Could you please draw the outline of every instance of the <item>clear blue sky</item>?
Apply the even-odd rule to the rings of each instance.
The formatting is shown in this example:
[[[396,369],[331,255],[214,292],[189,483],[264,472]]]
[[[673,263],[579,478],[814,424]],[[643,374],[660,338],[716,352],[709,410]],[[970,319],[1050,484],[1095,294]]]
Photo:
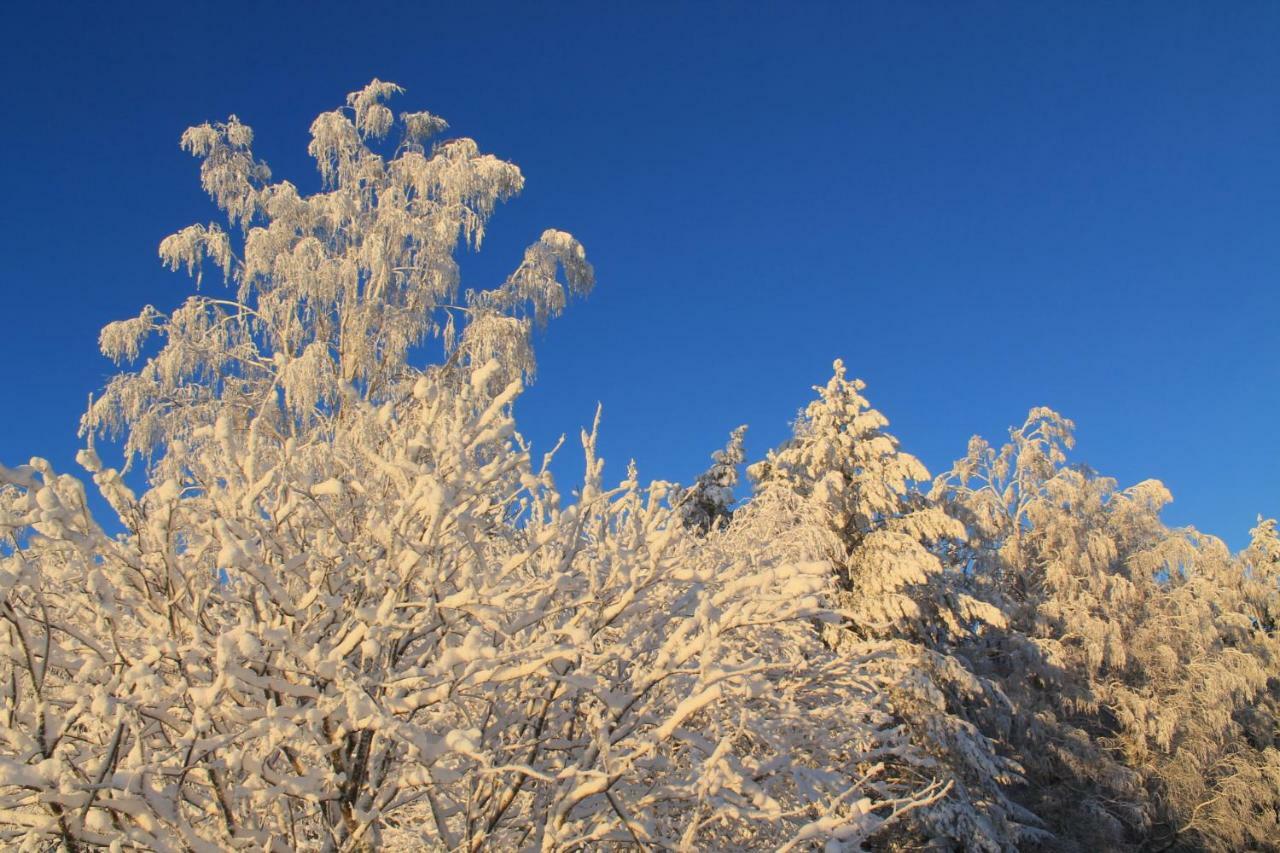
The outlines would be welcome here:
[[[745,422],[753,458],[786,437],[789,420],[842,356],[901,438],[934,472],[948,466],[974,432],[998,439],[1034,405],[1050,405],[1078,421],[1080,458],[1124,483],[1159,477],[1177,498],[1166,515],[1244,545],[1255,513],[1279,514],[1277,279],[1280,267],[1280,5],[1269,3],[510,4],[178,4],[16,4],[7,10],[0,59],[4,69],[0,212],[0,459],[11,465],[38,453],[71,470],[76,421],[87,396],[113,369],[96,351],[97,328],[150,302],[164,308],[182,299],[189,282],[160,269],[155,250],[163,235],[214,215],[176,138],[187,125],[236,113],[257,131],[257,150],[279,177],[316,185],[305,150],[309,120],[376,75],[407,87],[401,109],[429,109],[525,171],[526,193],[496,214],[484,252],[463,262],[472,286],[494,284],[545,226],[566,229],[582,239],[598,271],[598,291],[554,324],[540,343],[541,377],[520,404],[521,428],[542,446],[589,421],[597,399],[604,403],[603,451],[616,478],[632,456],[645,476],[689,481],[734,425]]]

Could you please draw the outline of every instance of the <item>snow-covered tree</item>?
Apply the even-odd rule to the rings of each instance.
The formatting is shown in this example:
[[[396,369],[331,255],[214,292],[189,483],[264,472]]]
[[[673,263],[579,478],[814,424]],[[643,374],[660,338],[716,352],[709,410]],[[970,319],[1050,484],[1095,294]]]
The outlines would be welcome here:
[[[520,265],[498,288],[460,293],[460,276],[455,254],[460,244],[478,249],[494,206],[521,190],[523,179],[517,167],[482,152],[466,138],[430,143],[447,125],[429,113],[403,113],[397,121],[384,102],[400,88],[377,80],[349,97],[345,108],[323,114],[312,124],[310,151],[326,183],[326,190],[306,197],[290,182],[269,183],[270,171],[252,155],[252,131],[237,119],[190,128],[182,137],[182,147],[201,159],[201,183],[229,220],[229,231],[216,223],[189,226],[161,242],[160,256],[171,269],[185,268],[200,282],[205,265],[213,264],[234,287],[232,295],[194,294],[169,314],[148,305],[137,317],[108,325],[100,335],[103,352],[118,361],[135,359],[150,336],[164,337],[164,346],[139,369],[113,378],[84,419],[86,432],[124,433],[128,455],[161,456],[160,466],[180,470],[184,454],[197,454],[217,437],[200,431],[225,414],[238,426],[271,426],[289,436],[334,422],[356,401],[379,404],[404,398],[417,378],[406,368],[409,352],[433,334],[442,337],[449,364],[499,364],[490,379],[496,388],[533,371],[530,327],[562,312],[569,295],[589,293],[595,278],[582,246],[565,232],[548,230],[526,252]],[[390,160],[379,154],[375,146],[397,128],[401,137]]]
[[[1251,541],[1243,556],[1244,567],[1245,595],[1251,609],[1250,616],[1256,628],[1273,635],[1280,631],[1280,532],[1275,519],[1265,519],[1259,516],[1256,527],[1251,530]]]
[[[744,424],[733,430],[725,447],[712,453],[713,465],[697,477],[695,483],[684,492],[681,498],[682,517],[687,525],[704,532],[731,519],[736,498],[733,491],[738,482],[738,467],[744,462],[745,454],[743,442],[747,428]]]
[[[968,455],[935,482],[933,495],[966,523],[965,536],[955,544],[976,584],[1008,614],[1008,629],[976,638],[971,656],[983,672],[1000,681],[1020,711],[1009,737],[1028,775],[1022,799],[1054,830],[1053,849],[1272,849],[1279,776],[1275,775],[1274,712],[1264,709],[1275,664],[1274,640],[1250,607],[1250,575],[1219,541],[1190,530],[1169,530],[1158,515],[1171,496],[1161,483],[1149,480],[1126,490],[1083,467],[1066,464],[1075,425],[1053,411],[1040,408],[997,450],[978,437],[970,442]]]
[[[1145,545],[1161,530],[1156,513],[1168,494],[1156,483],[1144,484],[1131,494],[1117,492],[1114,483],[1066,465],[1066,452],[1074,445],[1072,422],[1047,409],[1033,409],[1023,427],[1010,431],[1011,441],[997,450],[976,436],[970,442],[967,456],[934,483],[933,496],[967,525],[960,547],[971,573],[1007,615],[1007,631],[989,633],[975,643],[973,658],[982,669],[1002,682],[1021,713],[1010,734],[1029,778],[1026,804],[1049,823],[1060,844],[1080,839],[1083,849],[1117,848],[1148,831],[1150,824],[1141,777],[1106,748],[1102,739],[1109,731],[1098,683],[1124,666],[1128,652],[1122,610],[1136,604],[1140,591],[1124,568],[1126,556]]]
[[[1132,659],[1125,678],[1111,687],[1110,701],[1122,728],[1117,740],[1125,756],[1147,779],[1157,826],[1152,834],[1176,848],[1220,851],[1277,849],[1280,844],[1280,735],[1277,725],[1280,693],[1280,640],[1258,620],[1250,567],[1232,554],[1220,540],[1190,530],[1172,531],[1163,543],[1134,559],[1135,569],[1157,577],[1157,590],[1143,598],[1131,641]]]
[[[864,382],[847,379],[843,363],[836,360],[832,378],[798,417],[791,440],[748,469],[757,490],[743,523],[775,528],[766,539],[785,552],[827,560],[837,578],[843,625],[826,629],[827,642],[843,653],[877,660],[876,683],[890,696],[896,716],[925,762],[900,768],[907,775],[926,769],[949,784],[948,796],[914,814],[915,836],[978,850],[1008,849],[1024,834],[1034,834],[1035,817],[1021,812],[1003,793],[1003,787],[1018,780],[1016,765],[1004,759],[980,725],[984,716],[1007,717],[1007,704],[994,685],[974,675],[966,661],[956,654],[957,640],[989,621],[1002,622],[1001,612],[967,593],[934,552],[936,543],[962,534],[961,526],[917,491],[912,484],[928,480],[928,472],[916,458],[900,450],[897,439],[886,431],[888,420],[863,397]]]
[[[0,472],[0,840],[18,848],[117,846],[161,850],[281,849],[576,849],[617,846],[692,849],[808,846],[855,849],[894,818],[940,797],[941,784],[890,775],[910,758],[867,659],[831,653],[811,627],[838,618],[828,604],[835,587],[827,564],[732,548],[689,532],[665,484],[604,486],[594,429],[583,434],[587,473],[576,502],[567,505],[514,427],[513,404],[533,366],[529,331],[592,286],[584,249],[566,233],[548,230],[495,289],[462,291],[454,252],[461,242],[478,247],[493,206],[521,188],[520,172],[464,139],[430,142],[446,125],[428,112],[394,115],[385,103],[399,88],[376,81],[313,123],[311,148],[327,187],[313,196],[276,182],[252,154],[250,129],[236,119],[187,131],[182,144],[202,159],[202,181],[230,224],[193,226],[162,242],[161,257],[197,277],[211,264],[234,286],[231,295],[196,294],[170,313],[151,308],[102,332],[103,352],[122,361],[147,360],[114,378],[86,415],[83,464],[115,514],[113,535],[92,517],[82,482],[39,459]],[[127,462],[144,462],[146,486],[139,494],[91,446],[102,433],[121,436]],[[411,362],[431,334],[441,336],[443,357],[420,368]],[[378,154],[379,140],[399,129],[391,155]]]

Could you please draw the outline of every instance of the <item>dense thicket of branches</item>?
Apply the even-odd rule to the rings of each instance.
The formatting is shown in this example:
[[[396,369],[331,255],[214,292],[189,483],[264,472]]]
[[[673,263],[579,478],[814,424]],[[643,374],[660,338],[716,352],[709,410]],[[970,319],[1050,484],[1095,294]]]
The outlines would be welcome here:
[[[521,172],[464,139],[440,140],[446,123],[429,113],[391,113],[396,86],[376,81],[313,123],[311,148],[325,187],[305,195],[254,158],[250,128],[235,119],[190,129],[182,138],[226,223],[189,226],[161,243],[163,262],[196,278],[215,268],[229,286],[104,328],[102,352],[129,367],[109,383],[84,416],[82,464],[115,518],[96,521],[83,482],[40,459],[0,470],[0,843],[24,849],[667,849],[1280,850],[1280,534],[1262,518],[1245,552],[1158,518],[1170,495],[1154,480],[1125,488],[1069,460],[1074,424],[1039,408],[998,447],[976,437],[953,468],[932,480],[838,363],[786,443],[749,468],[751,497],[735,499],[746,428],[739,428],[694,485],[603,481],[594,428],[582,435],[586,478],[568,501],[516,430],[512,407],[535,367],[530,334],[594,285],[584,248],[565,232],[546,230],[504,282],[490,290],[463,288],[454,253],[480,244],[494,207],[522,189]],[[105,466],[93,443],[118,438],[122,466]],[[131,490],[124,476],[140,463],[145,487]]]

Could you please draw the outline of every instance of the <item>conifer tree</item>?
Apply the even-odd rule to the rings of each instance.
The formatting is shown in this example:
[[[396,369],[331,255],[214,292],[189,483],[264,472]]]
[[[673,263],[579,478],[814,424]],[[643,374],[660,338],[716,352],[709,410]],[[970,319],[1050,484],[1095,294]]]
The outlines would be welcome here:
[[[809,530],[802,536],[778,537],[800,553],[827,559],[838,579],[844,624],[826,630],[828,642],[849,656],[865,656],[879,661],[878,684],[891,695],[897,716],[937,776],[949,784],[949,796],[913,815],[918,837],[977,850],[1009,849],[1025,834],[1034,834],[1035,816],[1020,811],[1004,794],[1004,787],[1017,781],[1017,766],[999,755],[994,743],[979,727],[985,713],[1006,716],[1005,702],[994,685],[976,676],[957,652],[957,640],[987,620],[1001,621],[1000,612],[966,593],[935,554],[935,543],[962,534],[961,526],[912,487],[929,476],[918,459],[900,450],[897,439],[887,432],[888,420],[863,398],[864,382],[847,379],[843,362],[835,361],[833,376],[796,420],[793,437],[748,470],[757,492],[748,511],[763,516],[780,515],[789,520],[772,523]]]
[[[744,424],[733,430],[725,447],[712,453],[713,466],[698,476],[693,485],[685,491],[680,500],[682,517],[687,525],[703,532],[728,522],[732,515],[736,499],[733,491],[738,482],[738,469],[745,457],[743,441],[747,428]]]

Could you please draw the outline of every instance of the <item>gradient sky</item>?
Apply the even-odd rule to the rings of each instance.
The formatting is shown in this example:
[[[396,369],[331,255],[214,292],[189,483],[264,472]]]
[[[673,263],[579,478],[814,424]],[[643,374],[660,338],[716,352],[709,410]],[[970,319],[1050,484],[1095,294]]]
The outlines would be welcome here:
[[[545,226],[566,229],[582,240],[599,275],[596,293],[553,324],[539,342],[540,378],[519,404],[520,428],[544,449],[563,431],[573,437],[602,401],[606,475],[618,479],[633,456],[643,477],[690,481],[733,426],[746,422],[752,459],[786,437],[790,420],[842,356],[905,445],[935,472],[948,466],[975,432],[997,440],[1034,405],[1051,405],[1078,422],[1078,457],[1125,484],[1159,477],[1176,495],[1165,520],[1199,527],[1241,547],[1257,513],[1280,515],[1280,454],[1276,453],[1280,223],[1280,5],[1272,3],[480,4],[205,4],[11,4],[2,39],[0,198],[0,461],[12,465],[38,453],[70,471],[84,400],[113,370],[96,351],[97,329],[152,302],[163,310],[182,300],[190,281],[162,270],[155,252],[162,236],[215,215],[177,138],[186,126],[235,113],[256,130],[258,156],[306,190],[319,184],[305,150],[310,119],[377,75],[408,89],[393,107],[430,110],[525,172],[526,193],[496,213],[484,251],[462,262],[470,286],[495,285]]]

